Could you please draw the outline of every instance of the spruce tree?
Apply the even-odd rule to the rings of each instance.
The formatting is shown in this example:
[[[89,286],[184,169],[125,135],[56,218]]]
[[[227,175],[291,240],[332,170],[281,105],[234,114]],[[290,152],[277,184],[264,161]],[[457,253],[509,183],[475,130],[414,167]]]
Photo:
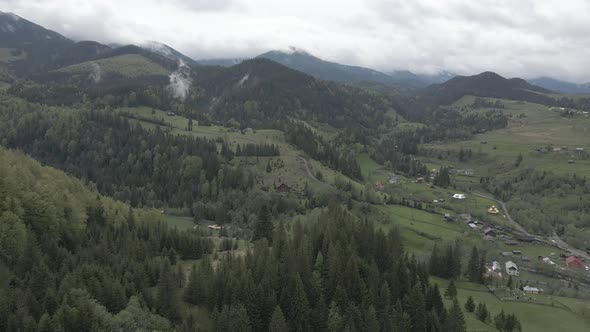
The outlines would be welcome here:
[[[448,313],[445,326],[445,331],[450,332],[464,332],[466,329],[465,320],[459,304],[456,298],[454,298],[453,303]]]
[[[451,279],[448,286],[445,291],[445,297],[450,298],[456,298],[457,294],[457,289],[455,285],[454,279]]]
[[[465,304],[465,310],[468,312],[474,312],[475,308],[475,304],[473,299],[472,296],[469,296]]]
[[[166,258],[160,274],[160,279],[157,288],[157,313],[165,317],[172,321],[178,321],[180,318],[180,300],[178,296],[177,281],[171,268],[170,263]]]
[[[479,253],[477,247],[473,246],[472,250],[468,264],[467,269],[469,281],[473,282],[477,282],[479,283],[481,279],[480,277],[480,273],[481,271],[479,267],[480,261]]]
[[[273,228],[272,217],[271,212],[269,207],[265,203],[259,211],[257,220],[255,224],[255,228],[253,234],[253,241],[259,240],[265,238],[270,242],[272,242]]]
[[[271,332],[288,332],[289,330],[287,323],[283,314],[283,313],[278,305],[277,305],[274,310],[271,320],[269,330]]]

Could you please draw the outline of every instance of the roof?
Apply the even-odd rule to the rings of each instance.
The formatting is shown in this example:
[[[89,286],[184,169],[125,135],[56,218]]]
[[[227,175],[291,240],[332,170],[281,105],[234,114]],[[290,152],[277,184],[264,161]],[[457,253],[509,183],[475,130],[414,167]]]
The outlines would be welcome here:
[[[464,199],[466,198],[465,194],[454,194],[452,197],[456,199]]]
[[[488,228],[484,229],[484,234],[486,234],[490,232],[494,232],[495,234],[495,230],[490,227],[486,227]]]
[[[526,293],[527,291],[530,292],[540,292],[540,289],[535,287],[531,287],[527,285],[528,286],[524,286],[523,289]]]
[[[473,229],[477,227],[477,225],[473,223],[469,223],[468,226]]]
[[[512,261],[508,261],[505,263],[506,269],[518,269],[517,265],[513,262]]]
[[[582,264],[582,260],[579,258],[575,256],[568,256],[566,259],[566,264]]]

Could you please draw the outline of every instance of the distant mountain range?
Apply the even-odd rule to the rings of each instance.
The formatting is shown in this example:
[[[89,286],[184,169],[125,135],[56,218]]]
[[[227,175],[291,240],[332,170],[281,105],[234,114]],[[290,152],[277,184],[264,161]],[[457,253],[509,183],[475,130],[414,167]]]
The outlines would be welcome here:
[[[581,84],[579,84],[563,81],[548,77],[539,77],[541,78],[529,79],[528,81],[533,84],[550,90],[562,93],[577,94],[590,94],[590,82]]]
[[[388,87],[398,87],[402,84],[412,88],[422,88],[434,83],[441,83],[457,75],[445,71],[438,74],[431,75],[421,74],[415,74],[409,71],[395,71],[386,73],[368,68],[357,66],[345,65],[321,59],[303,50],[292,47],[289,51],[270,51],[259,55],[254,58],[266,58],[293,69],[306,73],[319,79],[332,81],[349,84],[374,87],[373,82]],[[197,60],[197,64],[206,65],[232,66],[241,62],[246,59],[240,58],[233,59],[217,59]]]

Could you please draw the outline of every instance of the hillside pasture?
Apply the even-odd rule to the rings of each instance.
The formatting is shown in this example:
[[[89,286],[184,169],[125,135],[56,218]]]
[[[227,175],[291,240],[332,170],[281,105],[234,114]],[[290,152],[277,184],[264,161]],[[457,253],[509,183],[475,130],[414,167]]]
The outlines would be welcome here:
[[[85,62],[68,66],[57,70],[57,72],[62,72],[74,74],[90,74],[95,70],[95,66],[98,65],[102,74],[101,75],[115,73],[130,78],[152,75],[168,75],[170,72],[160,65],[140,55],[134,54],[125,54],[108,58]]]

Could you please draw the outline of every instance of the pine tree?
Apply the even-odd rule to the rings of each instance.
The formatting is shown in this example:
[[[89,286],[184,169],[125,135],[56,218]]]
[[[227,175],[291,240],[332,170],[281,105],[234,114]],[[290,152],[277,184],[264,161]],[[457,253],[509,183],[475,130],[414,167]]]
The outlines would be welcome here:
[[[410,291],[404,299],[405,303],[405,310],[410,316],[411,321],[412,331],[418,332],[426,330],[426,313],[425,302],[423,294],[420,285],[416,284]]]
[[[455,285],[454,279],[451,279],[448,286],[445,291],[445,297],[450,298],[456,298],[457,294],[457,289]]]
[[[487,307],[485,304],[486,303],[479,303],[475,312],[477,319],[483,322],[485,322],[489,319]]]
[[[287,323],[283,314],[279,306],[277,305],[274,310],[271,320],[269,330],[271,332],[288,332],[289,330]]]
[[[329,332],[341,332],[344,325],[344,320],[342,316],[339,311],[339,309],[336,303],[332,302],[330,306],[327,324]]]
[[[366,331],[379,332],[380,330],[380,325],[378,320],[376,311],[373,305],[370,305],[365,315],[365,323]]]
[[[166,259],[163,265],[157,289],[157,312],[161,315],[173,321],[178,321],[180,318],[180,300],[178,297],[177,281],[171,268],[169,261]]]
[[[468,264],[467,268],[468,270],[468,277],[471,282],[475,282],[479,283],[481,279],[481,278],[480,274],[481,270],[479,266],[480,262],[480,259],[478,250],[476,246],[473,246],[470,258]]]
[[[296,330],[300,328],[305,330],[307,323],[309,312],[309,304],[300,275],[297,273],[290,278],[291,279],[281,298],[281,306],[284,310],[286,318],[292,330]]]
[[[265,238],[270,242],[272,242],[273,227],[271,212],[268,206],[266,204],[261,207],[258,214],[258,217],[253,234],[253,241],[259,240]]]
[[[465,320],[459,304],[456,298],[454,298],[453,303],[448,313],[445,326],[445,331],[450,332],[464,332],[466,329]]]
[[[469,296],[465,304],[465,310],[468,312],[474,312],[475,308],[475,304],[473,299],[472,296]]]
[[[512,290],[514,286],[514,284],[513,280],[512,275],[509,275],[509,278],[507,282],[507,287]]]

